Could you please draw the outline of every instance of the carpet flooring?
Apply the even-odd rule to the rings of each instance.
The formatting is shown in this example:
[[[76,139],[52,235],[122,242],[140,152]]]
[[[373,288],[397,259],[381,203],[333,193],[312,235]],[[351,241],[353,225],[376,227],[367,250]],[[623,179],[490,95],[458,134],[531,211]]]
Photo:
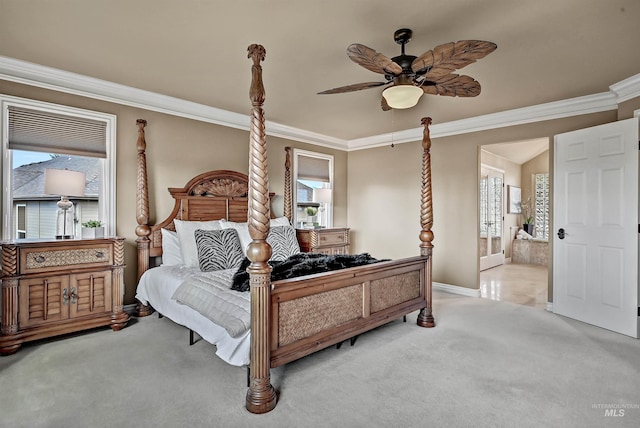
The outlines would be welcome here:
[[[360,336],[352,348],[347,342],[338,350],[334,346],[272,371],[272,382],[280,394],[278,406],[269,414],[255,415],[245,411],[246,368],[229,366],[214,355],[214,347],[202,340],[189,347],[187,329],[155,315],[133,321],[118,333],[106,328],[66,337],[27,344],[15,355],[0,358],[0,426],[73,428],[104,427],[369,427],[640,427],[640,341],[527,306],[434,292],[434,314],[438,325],[432,330],[415,326],[416,313],[409,315],[407,324],[398,320]]]

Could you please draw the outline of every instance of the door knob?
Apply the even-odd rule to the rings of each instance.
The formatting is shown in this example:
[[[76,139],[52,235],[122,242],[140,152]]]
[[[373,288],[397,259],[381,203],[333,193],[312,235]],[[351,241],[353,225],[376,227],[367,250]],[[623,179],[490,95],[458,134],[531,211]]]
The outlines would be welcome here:
[[[557,235],[559,238],[560,239],[564,239],[566,234],[565,235],[565,230],[562,228],[560,228],[557,233]]]

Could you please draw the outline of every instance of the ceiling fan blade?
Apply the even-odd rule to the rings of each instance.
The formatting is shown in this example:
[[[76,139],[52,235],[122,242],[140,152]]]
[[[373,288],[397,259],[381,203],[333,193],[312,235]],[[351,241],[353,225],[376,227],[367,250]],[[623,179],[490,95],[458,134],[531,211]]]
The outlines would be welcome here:
[[[386,85],[392,82],[364,82],[366,83],[361,83],[344,86],[331,89],[320,92],[317,94],[332,94],[350,92],[371,88]]]
[[[430,81],[436,81],[441,78],[482,58],[494,51],[498,46],[494,43],[485,41],[473,40],[463,40],[461,41],[448,43],[438,46],[432,50],[426,52],[414,60],[411,67],[414,72],[419,75],[424,74],[426,79]]]
[[[434,84],[421,86],[423,90],[426,94],[456,97],[474,97],[480,94],[481,90],[481,86],[476,80],[469,76],[463,75],[451,74],[443,78],[440,78],[438,82]]]
[[[402,67],[384,55],[375,51],[375,50],[360,44],[351,44],[347,49],[347,54],[352,61],[373,72],[383,74],[397,75],[402,73]]]
[[[381,96],[381,109],[384,111],[389,111],[393,109],[388,105],[388,104],[384,96]]]

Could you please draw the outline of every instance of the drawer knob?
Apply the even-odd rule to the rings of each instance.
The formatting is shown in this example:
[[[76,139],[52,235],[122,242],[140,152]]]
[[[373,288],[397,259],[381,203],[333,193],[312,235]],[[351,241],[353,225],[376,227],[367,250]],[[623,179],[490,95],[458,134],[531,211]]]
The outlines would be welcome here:
[[[45,261],[45,257],[41,255],[37,255],[39,256],[34,257],[34,260],[38,263],[43,263]]]
[[[104,255],[104,252],[103,252],[99,251],[101,252],[96,252],[95,256],[97,257],[95,258],[102,258],[106,255]]]

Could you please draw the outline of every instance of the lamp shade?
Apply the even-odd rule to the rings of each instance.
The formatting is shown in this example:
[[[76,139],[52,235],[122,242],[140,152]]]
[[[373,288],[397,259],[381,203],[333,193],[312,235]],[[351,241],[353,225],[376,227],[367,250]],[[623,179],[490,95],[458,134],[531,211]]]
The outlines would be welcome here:
[[[313,190],[313,199],[315,202],[324,203],[331,203],[332,197],[332,189],[326,188],[318,188]]]
[[[389,107],[396,109],[406,109],[415,106],[424,92],[421,88],[410,84],[402,85],[394,85],[384,90],[382,94],[386,101]]]
[[[63,196],[83,196],[85,191],[86,177],[85,173],[76,171],[53,169],[45,169],[44,174],[44,193],[49,194]]]

